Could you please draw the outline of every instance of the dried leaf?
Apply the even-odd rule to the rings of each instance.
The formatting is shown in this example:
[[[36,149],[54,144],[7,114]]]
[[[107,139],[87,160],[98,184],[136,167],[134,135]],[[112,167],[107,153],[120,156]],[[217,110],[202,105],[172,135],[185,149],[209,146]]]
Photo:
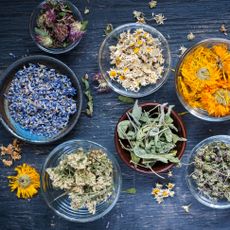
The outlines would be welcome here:
[[[133,104],[134,103],[134,99],[132,98],[120,95],[119,97],[118,95],[118,100],[124,103],[129,104]]]
[[[136,192],[136,188],[130,188],[126,190],[124,190],[125,193],[132,194],[136,194],[137,190]]]
[[[86,75],[83,77],[82,76],[82,81],[84,85],[85,91],[84,89],[84,93],[88,101],[87,104],[86,114],[91,117],[92,117],[93,113],[93,97],[91,93],[88,79],[88,74],[84,74]]]

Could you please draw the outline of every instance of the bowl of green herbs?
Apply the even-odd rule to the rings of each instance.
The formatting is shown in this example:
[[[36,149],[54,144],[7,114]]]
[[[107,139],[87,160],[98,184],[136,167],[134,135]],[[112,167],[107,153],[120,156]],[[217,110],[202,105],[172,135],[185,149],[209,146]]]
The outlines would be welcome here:
[[[230,208],[230,136],[224,135],[216,135],[218,136],[213,136],[206,139],[197,144],[193,149],[187,165],[186,180],[189,188],[193,196],[201,203],[209,207],[214,208],[221,209]]]
[[[136,101],[133,107],[124,113],[118,121],[115,132],[115,144],[117,152],[123,161],[131,168],[139,172],[147,174],[156,174],[166,172],[174,165],[179,163],[186,146],[186,131],[183,123],[178,114],[172,110],[173,106],[168,106],[167,103],[163,104],[153,103],[145,103],[138,105],[138,101]]]

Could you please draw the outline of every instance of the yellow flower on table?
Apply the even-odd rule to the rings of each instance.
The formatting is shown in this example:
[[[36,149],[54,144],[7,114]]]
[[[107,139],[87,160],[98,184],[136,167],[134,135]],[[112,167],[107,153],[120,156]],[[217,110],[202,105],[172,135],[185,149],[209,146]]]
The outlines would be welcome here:
[[[8,176],[9,182],[9,186],[12,192],[16,190],[17,190],[17,197],[20,198],[26,199],[31,198],[36,194],[38,193],[38,189],[40,188],[40,176],[36,169],[27,164],[23,164],[23,165],[18,166],[14,169],[17,173],[17,175],[15,176]]]

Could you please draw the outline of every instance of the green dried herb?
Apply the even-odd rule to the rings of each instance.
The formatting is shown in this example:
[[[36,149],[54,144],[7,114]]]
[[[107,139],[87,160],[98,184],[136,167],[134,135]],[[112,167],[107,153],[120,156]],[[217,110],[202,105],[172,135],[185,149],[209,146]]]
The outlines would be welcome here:
[[[76,210],[81,208],[86,207],[90,213],[95,214],[96,210],[96,205],[101,202],[107,200],[112,194],[114,188],[113,181],[113,168],[112,163],[105,153],[101,150],[96,149],[94,150],[92,149],[87,152],[80,148],[74,153],[70,154],[63,157],[56,167],[52,168],[49,168],[46,170],[52,182],[52,185],[54,188],[64,190],[64,193],[57,197],[55,199],[53,202],[62,197],[68,195],[71,201],[71,207]]]
[[[119,97],[118,95],[118,100],[124,103],[128,104],[132,104],[136,101],[132,98],[120,95]]]
[[[194,158],[194,171],[190,176],[193,178],[197,185],[198,189],[201,193],[209,198],[214,199],[212,200],[226,199],[230,202],[230,176],[229,172],[230,162],[230,144],[220,141],[215,141],[210,143],[209,143],[197,150],[196,156]]]
[[[128,119],[120,122],[117,130],[119,138],[120,143],[123,149],[127,150],[131,156],[131,162],[136,166],[140,166],[145,167],[150,169],[157,162],[161,162],[166,163],[170,162],[175,163],[179,163],[180,161],[177,156],[177,150],[175,149],[177,141],[186,141],[186,139],[180,137],[176,134],[178,131],[174,125],[171,117],[171,113],[173,106],[169,106],[167,112],[165,108],[167,104],[159,105],[149,111],[143,111],[141,107],[138,105],[138,101],[136,101],[133,107],[132,112],[127,113]]]
[[[126,190],[124,190],[125,193],[132,194],[136,194],[137,190],[136,192],[136,188],[130,188]]]
[[[107,24],[105,29],[104,32],[106,36],[112,32],[113,30],[113,25],[111,24]]]
[[[86,114],[91,117],[92,117],[93,113],[93,96],[92,96],[89,84],[89,80],[87,79],[89,79],[88,74],[84,74],[86,75],[83,78],[82,76],[82,81],[84,85],[85,91],[84,89],[84,93],[88,101],[87,104]]]

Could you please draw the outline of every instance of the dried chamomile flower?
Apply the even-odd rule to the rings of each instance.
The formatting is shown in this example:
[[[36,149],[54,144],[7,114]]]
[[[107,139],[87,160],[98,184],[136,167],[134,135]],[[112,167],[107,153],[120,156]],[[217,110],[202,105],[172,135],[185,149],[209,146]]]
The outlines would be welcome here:
[[[90,11],[88,7],[85,7],[84,12],[85,15],[90,13]]]
[[[219,30],[221,31],[219,32],[225,33],[223,34],[227,36],[227,33],[228,31],[225,25],[226,24],[223,24],[221,25]]]
[[[145,20],[144,13],[139,11],[134,10],[133,12],[133,16],[137,21],[139,23],[145,24],[146,23]]]
[[[97,91],[97,92],[102,93],[106,93],[110,92],[110,89],[107,82],[101,73],[98,73],[94,75],[93,78],[93,82],[96,83],[96,87],[95,87]]]
[[[187,40],[191,41],[195,39],[195,35],[191,32],[187,35]]]
[[[172,177],[173,175],[172,171],[169,171],[167,175],[169,176],[167,177]]]
[[[160,25],[164,24],[164,21],[168,18],[164,18],[166,17],[161,13],[160,14],[156,14],[153,18],[158,25]]]
[[[163,202],[165,198],[172,197],[174,196],[175,192],[174,193],[173,189],[175,185],[176,184],[170,183],[166,184],[168,185],[163,185],[158,183],[154,186],[156,187],[152,189],[152,194],[154,197],[154,198],[157,202],[159,204]]]
[[[188,212],[189,214],[190,210],[191,204],[187,205],[181,206],[187,214]]]
[[[184,54],[187,49],[185,46],[182,46],[179,48],[180,54],[179,56],[182,56]]]
[[[149,6],[151,9],[156,7],[157,5],[157,1],[153,0],[152,0],[149,2]]]

